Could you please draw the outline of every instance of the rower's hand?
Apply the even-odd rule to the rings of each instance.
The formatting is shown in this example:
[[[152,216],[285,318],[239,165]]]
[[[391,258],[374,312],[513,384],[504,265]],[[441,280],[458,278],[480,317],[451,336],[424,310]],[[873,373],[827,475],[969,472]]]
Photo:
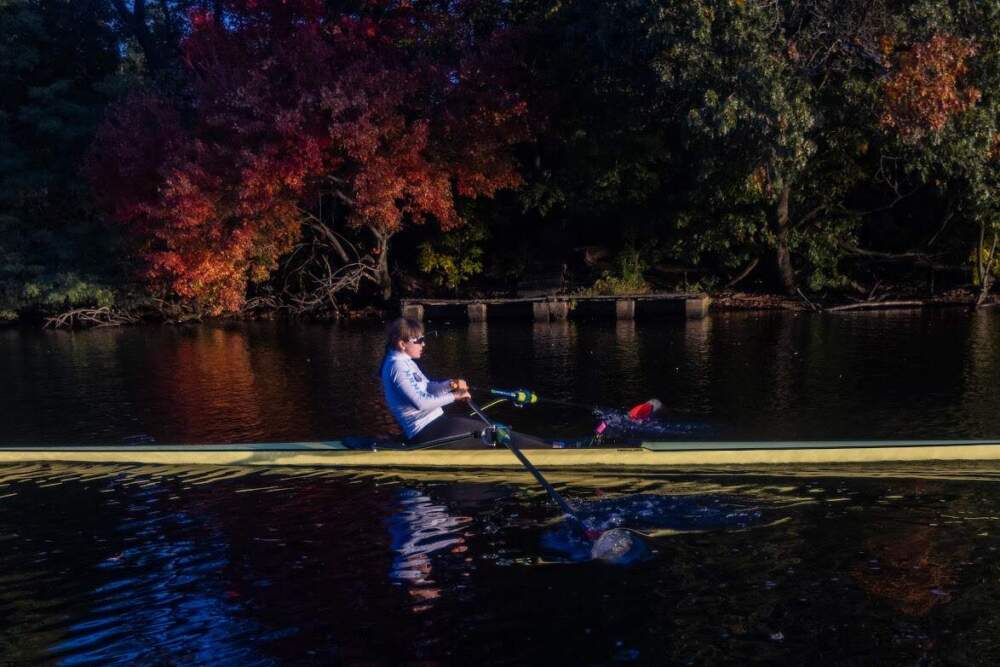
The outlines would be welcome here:
[[[471,395],[467,389],[456,389],[451,392],[453,395],[456,401],[465,401],[471,399]]]
[[[467,392],[469,391],[469,387],[465,379],[461,379],[450,380],[450,389],[454,391],[455,390],[459,390]]]

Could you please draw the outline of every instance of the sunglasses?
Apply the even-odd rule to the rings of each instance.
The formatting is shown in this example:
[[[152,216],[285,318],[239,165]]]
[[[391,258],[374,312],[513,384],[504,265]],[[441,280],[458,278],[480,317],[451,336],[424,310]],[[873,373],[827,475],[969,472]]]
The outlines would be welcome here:
[[[408,339],[408,342],[412,344],[422,345],[426,345],[426,340],[425,336],[420,336],[420,337]]]

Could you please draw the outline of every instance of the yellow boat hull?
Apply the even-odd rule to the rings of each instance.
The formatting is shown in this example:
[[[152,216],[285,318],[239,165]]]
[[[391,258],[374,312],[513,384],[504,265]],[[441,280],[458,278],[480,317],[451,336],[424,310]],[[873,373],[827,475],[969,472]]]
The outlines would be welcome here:
[[[350,448],[338,441],[322,442],[197,445],[99,446],[60,447],[0,447],[0,464],[45,462],[188,465],[297,466],[360,468],[468,468],[521,467],[510,451],[501,448],[408,450],[404,447],[372,450]],[[1000,459],[1000,441],[941,440],[937,441],[835,442],[741,442],[645,443],[639,446],[616,448],[559,448],[526,450],[525,454],[537,467],[550,468],[572,467],[627,468],[716,465],[819,464],[931,461],[968,461]]]

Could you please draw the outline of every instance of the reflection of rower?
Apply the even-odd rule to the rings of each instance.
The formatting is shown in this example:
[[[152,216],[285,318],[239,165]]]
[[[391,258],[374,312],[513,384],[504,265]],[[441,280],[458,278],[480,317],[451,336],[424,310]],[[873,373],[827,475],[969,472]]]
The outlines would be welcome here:
[[[388,576],[393,582],[408,585],[410,595],[421,600],[429,601],[440,597],[441,591],[430,576],[432,568],[431,555],[446,550],[455,553],[465,551],[464,539],[458,531],[471,519],[451,516],[444,506],[434,504],[430,498],[416,490],[408,489],[399,494],[399,510],[388,519],[391,547],[395,554]],[[417,607],[415,611],[423,611],[426,607]]]

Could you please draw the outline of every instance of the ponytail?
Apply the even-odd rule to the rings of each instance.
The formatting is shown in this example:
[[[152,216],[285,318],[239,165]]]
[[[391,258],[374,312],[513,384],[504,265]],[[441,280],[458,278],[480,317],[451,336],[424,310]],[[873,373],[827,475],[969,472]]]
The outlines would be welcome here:
[[[396,350],[398,341],[406,341],[423,335],[424,331],[423,325],[420,321],[410,318],[405,318],[401,317],[391,321],[386,330],[386,336],[384,354],[380,366],[380,374],[384,368],[385,364],[392,352]]]

